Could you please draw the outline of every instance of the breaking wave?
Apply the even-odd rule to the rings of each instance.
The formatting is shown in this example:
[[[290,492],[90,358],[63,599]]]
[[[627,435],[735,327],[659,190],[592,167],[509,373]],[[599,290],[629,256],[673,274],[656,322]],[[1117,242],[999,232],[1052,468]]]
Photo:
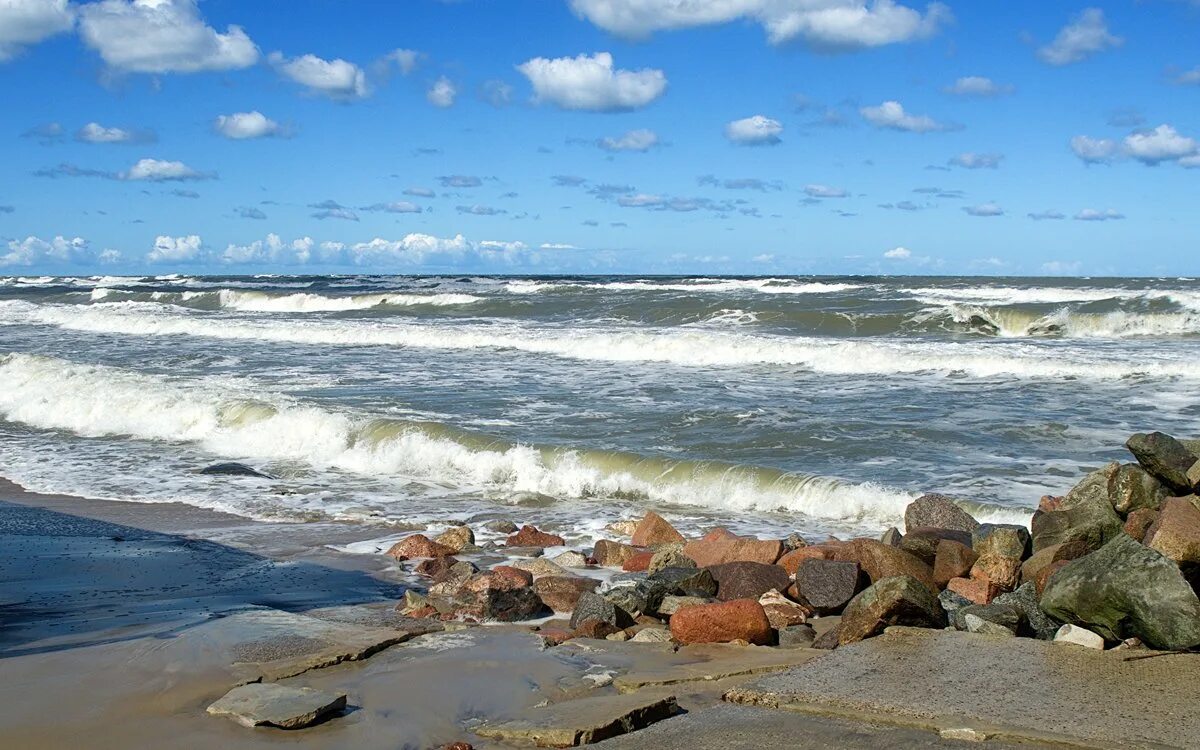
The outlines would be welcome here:
[[[378,308],[427,306],[437,307],[466,305],[481,301],[483,297],[458,293],[422,294],[388,293],[336,296],[299,292],[283,294],[251,290],[225,289],[194,292],[158,292],[148,293],[128,292],[101,286],[90,293],[90,300],[94,302],[133,301],[152,301],[179,304],[202,309],[225,309],[249,312],[306,313],[364,310]]]

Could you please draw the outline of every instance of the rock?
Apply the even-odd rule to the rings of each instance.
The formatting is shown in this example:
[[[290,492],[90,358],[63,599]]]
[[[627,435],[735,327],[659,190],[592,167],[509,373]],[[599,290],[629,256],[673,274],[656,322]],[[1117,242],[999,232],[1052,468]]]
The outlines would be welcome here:
[[[987,581],[999,593],[1008,592],[1014,590],[1020,581],[1021,562],[1019,558],[1015,558],[991,554],[985,554],[978,558],[972,567],[970,575],[972,579]]]
[[[448,567],[441,568],[433,577],[435,585],[450,584],[443,588],[457,588],[478,571],[478,567],[468,561],[455,561]]]
[[[570,627],[577,630],[581,623],[589,619],[607,623],[612,626],[614,630],[626,628],[634,624],[633,617],[627,612],[618,608],[602,596],[592,592],[583,592],[579,597],[570,619]]]
[[[630,640],[631,643],[666,643],[672,640],[671,632],[668,629],[660,627],[646,627],[638,631]]]
[[[210,465],[200,470],[199,473],[204,475],[245,476],[271,479],[275,478],[259,471],[245,464],[234,462],[227,462]]]
[[[595,618],[585,618],[578,626],[574,633],[574,637],[590,638],[595,639],[604,639],[616,632],[623,632],[612,624]]]
[[[491,570],[482,572],[474,575],[463,584],[462,588],[468,591],[478,593],[489,589],[512,590],[531,587],[534,579],[529,572],[510,566],[497,566]]]
[[[1152,647],[1165,650],[1185,649],[1200,644],[1200,601],[1176,564],[1157,551],[1144,546],[1123,533],[1097,551],[1068,563],[1050,577],[1041,599],[1041,607],[1049,615],[1063,622],[1089,628],[1109,640],[1118,641],[1131,636],[1137,636]]]
[[[414,534],[396,543],[387,551],[388,555],[400,561],[416,558],[448,557],[454,554],[454,550],[431,540],[423,534]]]
[[[652,547],[659,545],[684,542],[684,537],[672,525],[655,512],[649,511],[641,520],[633,532],[631,541],[634,546]]]
[[[1015,637],[1016,633],[1010,629],[985,619],[975,614],[968,613],[964,616],[965,630],[972,633],[991,636],[1008,637]]]
[[[423,610],[430,605],[426,596],[419,593],[413,589],[408,589],[405,592],[403,601],[398,604],[396,608],[403,614],[408,615],[413,612]]]
[[[622,630],[610,634],[606,636],[606,640],[623,642],[629,640],[630,636],[626,631]]]
[[[810,648],[816,639],[816,633],[812,626],[805,624],[797,624],[777,629],[778,646],[785,648]]]
[[[945,587],[951,579],[968,576],[971,569],[978,557],[971,548],[959,542],[947,539],[939,541],[933,567],[933,579],[935,584],[939,589]]]
[[[970,548],[972,535],[965,532],[947,529],[940,529],[929,527],[920,527],[910,530],[901,541],[899,547],[905,551],[912,554],[926,564],[932,567],[935,561],[938,544],[944,540],[952,540]]]
[[[782,541],[783,550],[787,552],[806,547],[808,542],[798,533],[792,533]]]
[[[607,540],[598,540],[594,546],[592,557],[596,560],[596,564],[605,567],[621,567],[628,559],[643,551],[635,547],[618,542]]]
[[[414,572],[419,575],[435,579],[439,576],[446,574],[453,566],[460,562],[455,558],[447,556],[448,557],[434,557],[426,559],[421,562],[414,568]]]
[[[978,729],[967,727],[960,728],[947,728],[939,731],[939,736],[941,739],[970,742],[984,742],[991,738],[991,734]]]
[[[512,622],[541,616],[545,611],[545,605],[531,587],[532,578],[513,568],[505,570],[496,569],[479,573],[465,584],[457,596],[458,605],[454,614],[482,620],[493,620],[505,622]]]
[[[777,590],[772,590],[761,595],[757,602],[763,607],[772,628],[779,630],[789,626],[802,624],[806,623],[809,615],[813,614],[812,610],[804,607],[788,599]]]
[[[701,539],[686,543],[683,550],[685,555],[695,561],[698,567],[705,567],[732,562],[755,562],[763,564],[774,564],[782,555],[782,542],[778,540],[760,540],[756,538],[738,537],[721,528],[710,533]]]
[[[903,539],[903,534],[895,527],[889,527],[881,537],[880,541],[888,546],[899,547]]]
[[[1103,651],[1105,644],[1104,638],[1092,631],[1075,625],[1065,624],[1054,634],[1053,642],[1072,644]]]
[[[1089,550],[1096,550],[1121,532],[1123,523],[1113,507],[1109,492],[1111,469],[1102,469],[1087,476],[1068,493],[1056,506],[1056,510],[1035,512],[1031,520],[1032,548],[1035,553],[1047,547],[1078,540],[1084,542]]]
[[[938,596],[938,603],[946,614],[948,622],[957,627],[960,620],[958,613],[963,609],[974,604],[971,600],[949,589],[940,592]]]
[[[934,593],[921,581],[911,576],[901,575],[881,579],[857,595],[844,609],[839,627],[838,644],[844,645],[864,639],[881,632],[887,627],[894,625],[904,625],[939,628],[945,625],[944,613]]]
[[[510,547],[552,547],[565,545],[565,541],[562,537],[540,531],[535,526],[526,525],[506,539],[506,545]]]
[[[513,567],[528,572],[536,579],[547,576],[565,577],[570,575],[567,570],[553,562],[544,558],[534,558],[515,561]]]
[[[971,534],[980,524],[953,500],[946,496],[932,493],[921,496],[908,505],[905,511],[905,522],[906,530],[921,527],[930,527],[957,530]]]
[[[580,597],[585,593],[594,592],[599,584],[598,580],[590,578],[571,576],[544,576],[534,581],[533,586],[535,592],[548,607],[556,612],[573,612]]]
[[[571,550],[562,553],[551,559],[552,562],[564,568],[583,568],[588,566],[587,557],[580,552]]]
[[[821,614],[839,613],[860,589],[860,571],[857,563],[849,561],[837,561],[818,559],[810,559],[802,562],[795,571],[795,591],[806,602]]]
[[[1188,494],[1193,488],[1188,477],[1188,472],[1197,463],[1197,456],[1173,437],[1160,432],[1155,432],[1148,434],[1135,434],[1128,439],[1126,446],[1146,471],[1165,485],[1170,490],[1179,494]]]
[[[601,584],[600,593],[605,598],[634,617],[643,614],[650,614],[657,612],[663,598],[669,591],[668,585],[660,579],[653,579],[642,573],[628,573],[612,577]]]
[[[981,557],[989,554],[1021,560],[1028,556],[1031,540],[1030,533],[1026,527],[1013,524],[983,524],[971,534],[971,546],[976,555]]]
[[[1041,609],[1035,584],[1031,581],[1023,584],[1014,591],[997,596],[991,606],[1007,606],[1016,611],[1020,619],[1016,634],[1035,637],[1044,640],[1051,640],[1061,624],[1049,616]]]
[[[1110,480],[1109,493],[1115,510],[1122,515],[1127,515],[1139,509],[1157,509],[1169,494],[1162,484],[1138,464],[1123,464],[1117,468]]]
[[[638,520],[628,519],[622,519],[608,524],[604,529],[620,536],[631,537],[636,529],[638,524]]]
[[[717,598],[722,601],[728,601],[736,599],[757,599],[769,590],[785,590],[792,582],[786,571],[777,565],[752,562],[732,562],[707,567],[706,569],[717,583]]]
[[[967,599],[976,604],[988,604],[997,596],[1004,592],[985,578],[960,578],[952,578],[947,584],[946,590],[954,593]]]
[[[1042,575],[1044,570],[1056,562],[1073,560],[1086,554],[1090,551],[1087,543],[1081,540],[1077,540],[1063,544],[1059,544],[1046,547],[1036,552],[1022,563],[1021,574],[1021,582],[1036,582]]]
[[[625,560],[621,567],[625,572],[646,572],[651,564],[655,553],[647,550],[639,552]]]
[[[456,553],[462,552],[467,546],[475,544],[475,538],[474,534],[470,528],[466,526],[455,526],[448,529],[434,539],[435,543],[440,544],[452,550]]]
[[[535,558],[541,558],[544,554],[544,550],[541,546],[525,547],[503,546],[503,554],[510,557]],[[498,545],[497,549],[501,549]]]
[[[670,628],[673,638],[683,644],[702,643],[718,643],[740,641],[758,645],[768,645],[773,642],[774,634],[763,607],[752,598],[681,608],[670,617]]]
[[[646,571],[652,574],[666,568],[697,568],[695,561],[685,555],[681,544],[668,546],[655,552],[649,561]]]
[[[670,616],[683,607],[712,603],[713,599],[704,597],[667,595],[663,599],[659,606],[659,614],[665,616]]]
[[[484,528],[492,532],[508,535],[518,531],[517,525],[511,521],[507,520],[491,520],[484,523]]]
[[[1151,527],[1158,518],[1160,512],[1156,509],[1144,508],[1140,508],[1129,513],[1122,530],[1138,541],[1144,541],[1147,533]]]
[[[979,605],[973,604],[956,609],[951,622],[957,630],[989,634],[989,629],[976,626],[973,630],[970,625],[970,618],[984,621],[1005,629],[1012,635],[1016,635],[1021,623],[1021,616],[1015,608],[1003,604],[993,603],[986,605]]]
[[[648,578],[663,585],[667,593],[683,596],[708,597],[715,597],[718,589],[717,583],[711,572],[706,569],[679,567],[671,567],[649,574]]]
[[[787,571],[790,575],[794,575],[799,566],[806,560],[814,559],[825,560],[833,560],[835,556],[835,551],[841,544],[824,543],[819,545],[812,545],[794,550],[783,555],[776,563]]]
[[[818,634],[816,638],[811,645],[812,649],[831,650],[838,648],[840,638],[840,624],[824,632]]]
[[[868,576],[873,584],[887,578],[906,575],[918,580],[931,589],[931,594],[936,595],[937,588],[933,578],[932,569],[910,553],[870,539],[856,539],[851,542],[836,546],[834,550],[835,560],[857,562],[861,570]]]
[[[542,747],[571,747],[590,744],[623,734],[636,731],[675,714],[679,710],[674,696],[648,695],[641,693],[622,695],[608,695],[565,701],[531,709],[522,717],[512,721],[482,725],[474,730],[479,736],[512,744],[536,745]]]
[[[1159,511],[1158,517],[1144,535],[1145,544],[1152,549],[1156,550],[1179,565],[1200,564],[1200,497],[1191,497],[1170,498],[1164,501]]]
[[[228,716],[246,727],[269,726],[285,729],[299,729],[309,726],[345,709],[348,696],[309,688],[284,686],[277,683],[251,683],[234,688],[207,708],[208,714]]]
[[[544,647],[548,648],[561,645],[576,636],[575,632],[566,628],[556,627],[551,628],[543,627],[537,631],[537,636],[542,640]]]

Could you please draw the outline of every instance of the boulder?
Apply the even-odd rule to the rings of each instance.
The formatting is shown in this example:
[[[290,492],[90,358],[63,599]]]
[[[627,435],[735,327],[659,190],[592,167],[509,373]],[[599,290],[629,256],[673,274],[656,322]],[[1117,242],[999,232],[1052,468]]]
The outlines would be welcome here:
[[[533,586],[534,591],[549,608],[556,612],[573,612],[580,597],[585,593],[594,592],[599,585],[599,581],[595,579],[575,576],[545,576],[534,581]]]
[[[635,643],[667,643],[671,641],[672,635],[668,629],[661,627],[646,627],[641,629],[630,638],[628,642]]]
[[[1049,615],[1063,622],[1088,628],[1113,641],[1136,636],[1152,647],[1167,650],[1186,649],[1200,644],[1200,601],[1176,564],[1159,552],[1144,546],[1122,533],[1099,550],[1068,563],[1050,577],[1041,599],[1041,607]]]
[[[1016,632],[1019,635],[1035,637],[1044,640],[1051,640],[1061,624],[1046,614],[1040,607],[1036,588],[1034,582],[1027,582],[1018,587],[1015,591],[999,595],[993,601],[992,606],[1008,606],[1015,610],[1020,618],[1019,626]]]
[[[506,622],[511,622],[539,617],[547,612],[544,604],[530,586],[511,588],[506,585],[484,587],[477,591],[460,593],[460,604],[455,609],[455,615],[471,617],[480,620],[492,620]]]
[[[955,530],[971,533],[979,526],[978,522],[952,499],[941,494],[929,493],[918,498],[908,505],[905,511],[905,522],[906,530],[922,527],[930,527]]]
[[[418,575],[431,578],[435,578],[446,573],[455,565],[460,562],[454,557],[433,557],[424,560],[416,565],[413,571]]]
[[[1156,509],[1146,508],[1140,508],[1129,513],[1122,529],[1135,540],[1144,541],[1148,531],[1158,518],[1160,512]]]
[[[1160,432],[1146,434],[1135,434],[1128,439],[1126,446],[1145,470],[1165,485],[1170,490],[1179,494],[1188,494],[1193,488],[1188,477],[1188,472],[1197,463],[1197,456],[1175,438]]]
[[[669,586],[659,579],[652,579],[643,573],[626,573],[611,578],[601,584],[599,591],[602,596],[634,617],[644,614],[651,614],[657,612],[664,596],[669,593]]]
[[[758,602],[763,608],[772,627],[777,630],[794,625],[804,624],[813,611],[790,600],[777,590],[771,590],[759,597]]]
[[[960,577],[951,579],[947,584],[946,590],[965,598],[976,604],[988,604],[997,596],[1004,592],[997,586],[986,578],[966,578]]]
[[[570,626],[573,630],[578,628],[585,620],[594,620],[609,624],[614,631],[634,625],[633,617],[627,612],[618,608],[602,596],[592,592],[583,592],[579,597],[570,619]]]
[[[631,540],[633,545],[647,547],[673,543],[680,543],[684,541],[684,537],[668,522],[655,512],[649,511],[634,529]]]
[[[705,597],[685,596],[668,595],[663,598],[658,610],[659,614],[668,617],[672,615],[681,608],[703,604],[713,603],[713,599]]]
[[[588,566],[587,557],[578,551],[568,550],[552,558],[551,561],[557,565],[566,568],[583,568]]]
[[[513,547],[552,547],[565,545],[565,541],[562,537],[540,531],[535,526],[526,525],[506,539],[506,546]]]
[[[261,478],[273,479],[274,477],[259,471],[245,464],[234,462],[225,462],[207,466],[198,472],[203,475],[238,476],[245,476]]]
[[[841,611],[861,588],[861,574],[857,563],[850,561],[838,561],[819,559],[809,559],[802,562],[795,571],[795,593],[820,614],[833,614]]]
[[[777,629],[777,645],[782,648],[810,648],[816,639],[816,633],[812,626],[805,624],[797,624]]]
[[[536,558],[524,559],[513,562],[513,567],[528,572],[535,579],[547,576],[554,576],[561,577],[570,575],[567,570],[553,562],[544,558],[538,557]]]
[[[808,546],[807,545],[807,541],[798,533],[793,533],[781,541],[785,552],[788,552]]]
[[[1140,509],[1157,509],[1169,494],[1163,484],[1138,464],[1122,464],[1114,473],[1109,483],[1110,496],[1115,510],[1123,516]]]
[[[951,579],[968,576],[971,569],[978,557],[971,548],[961,543],[951,540],[941,540],[937,546],[933,569],[933,577],[935,585],[940,589],[945,587]]]
[[[1200,497],[1194,496],[1170,498],[1163,502],[1157,518],[1145,533],[1144,540],[1146,545],[1182,566],[1200,564]]]
[[[953,540],[970,548],[972,538],[971,534],[956,530],[927,527],[922,527],[909,530],[900,542],[899,547],[913,555],[929,566],[934,566],[938,544],[943,540]]]
[[[208,714],[228,716],[246,727],[266,726],[288,729],[299,729],[309,726],[344,710],[347,704],[347,695],[340,693],[330,693],[311,688],[286,686],[276,683],[252,683],[235,687],[207,708]]]
[[[648,573],[652,574],[666,568],[697,568],[695,561],[683,554],[683,544],[672,544],[655,552],[652,556],[646,569]]]
[[[596,560],[596,564],[605,567],[621,567],[625,561],[643,551],[637,547],[609,540],[598,540],[594,546],[592,558]]]
[[[752,562],[733,562],[709,566],[706,569],[717,583],[717,598],[723,602],[738,599],[757,599],[766,592],[772,590],[782,591],[791,584],[791,578],[783,568],[777,565]]]
[[[1019,612],[1012,606],[996,603],[985,605],[972,604],[956,609],[951,621],[956,629],[972,632],[982,632],[986,634],[988,630],[977,627],[972,629],[967,619],[971,617],[988,622],[1005,629],[1012,635],[1016,635],[1021,623],[1021,617]]]
[[[1023,526],[1012,524],[983,524],[971,534],[971,548],[979,556],[991,554],[1021,560],[1028,556],[1031,540],[1029,530]]]
[[[1077,540],[1085,543],[1090,551],[1098,549],[1122,531],[1123,522],[1113,507],[1109,493],[1110,469],[1102,469],[1087,476],[1048,511],[1039,509],[1031,518],[1032,548],[1035,553],[1047,547]]]
[[[956,624],[957,612],[966,607],[974,604],[971,600],[949,589],[939,592],[938,599],[939,604],[946,615],[947,621],[951,624]]]
[[[965,631],[976,634],[997,637],[1007,637],[1009,638],[1017,636],[1014,630],[981,617],[975,614],[966,614],[964,617]]]
[[[1088,544],[1081,540],[1048,546],[1036,552],[1021,564],[1021,583],[1036,582],[1046,568],[1057,562],[1073,560],[1083,556],[1089,552]]]
[[[883,534],[880,539],[881,542],[890,546],[899,547],[903,539],[903,534],[895,527],[889,527]]]
[[[642,551],[626,559],[621,566],[622,570],[629,572],[646,572],[651,564],[655,553],[651,551]]]
[[[1021,563],[1020,559],[992,554],[985,554],[977,559],[971,570],[970,577],[974,579],[986,581],[1000,593],[1012,591],[1018,586],[1020,579]]]
[[[448,529],[436,537],[433,541],[451,549],[456,553],[461,553],[467,546],[475,544],[475,538],[471,529],[466,526],[453,526]]]
[[[448,557],[454,554],[454,550],[444,545],[435,542],[422,534],[414,534],[396,543],[387,551],[388,555],[400,561],[416,558]]]
[[[844,609],[838,631],[838,645],[844,645],[864,639],[881,632],[884,628],[894,625],[940,628],[945,625],[944,613],[935,595],[923,581],[908,575],[900,575],[879,580],[857,595]]]
[[[718,587],[717,583],[710,570],[684,567],[669,567],[647,575],[649,579],[661,583],[669,594],[685,596],[716,597]]]
[[[633,519],[622,519],[610,523],[605,526],[605,530],[617,535],[627,537],[631,537],[638,525],[638,521]]]
[[[511,590],[530,587],[534,581],[531,573],[509,566],[498,566],[490,570],[475,574],[462,585],[463,590],[477,593],[488,589]]]
[[[683,644],[702,643],[718,643],[740,641],[758,645],[770,645],[774,640],[774,634],[764,608],[754,599],[742,599],[682,608],[670,617],[670,628],[673,638]]]
[[[699,540],[694,540],[685,544],[682,552],[700,567],[704,567],[732,562],[756,562],[764,564],[774,564],[782,555],[782,542],[778,540],[762,540],[755,538],[737,536],[719,528]]]
[[[835,549],[842,543],[824,543],[817,545],[811,545],[788,552],[779,559],[776,564],[784,568],[789,574],[794,575],[799,566],[806,560],[814,559],[831,560],[835,559]]]
[[[1071,624],[1063,624],[1053,637],[1053,641],[1057,643],[1064,643],[1076,645],[1096,650],[1103,650],[1105,646],[1105,641],[1103,637],[1093,631]]]
[[[575,637],[598,639],[605,639],[609,636],[622,631],[612,624],[608,622],[595,618],[586,618],[581,621],[573,632]]]
[[[931,594],[935,594],[937,589],[931,568],[913,555],[907,552],[871,539],[856,539],[848,543],[838,545],[834,549],[834,560],[855,562],[874,584],[884,579],[899,576],[909,576],[918,580],[931,589]]]
[[[518,531],[517,525],[511,521],[507,520],[501,520],[497,519],[488,521],[484,523],[484,528],[492,532],[508,535]]]

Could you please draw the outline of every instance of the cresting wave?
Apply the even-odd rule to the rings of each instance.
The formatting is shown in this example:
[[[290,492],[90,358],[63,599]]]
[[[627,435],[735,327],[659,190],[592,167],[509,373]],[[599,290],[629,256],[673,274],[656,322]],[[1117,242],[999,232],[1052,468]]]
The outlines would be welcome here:
[[[1087,313],[1064,307],[1047,314],[1013,307],[990,307],[954,304],[944,308],[937,308],[915,315],[912,320],[919,325],[935,321],[952,322],[955,326],[985,335],[1014,338],[1056,336],[1070,338],[1115,338],[1200,335],[1200,313],[1150,313],[1119,310],[1105,313]]]
[[[198,292],[154,292],[150,294],[124,291],[105,287],[93,289],[89,297],[94,302],[139,301],[145,300],[185,305],[202,309],[215,308],[252,312],[306,313],[363,310],[377,308],[426,306],[454,306],[471,304],[484,299],[474,295],[454,293],[427,294],[384,293],[347,296],[336,296],[299,292],[283,294],[252,290],[223,289]]]
[[[231,458],[302,461],[319,468],[334,468],[369,475],[390,475],[452,485],[466,491],[531,492],[556,498],[613,498],[729,510],[786,511],[823,519],[847,519],[894,523],[914,495],[870,483],[856,484],[835,479],[711,461],[669,460],[618,452],[539,447],[515,444],[437,424],[336,412],[272,396],[253,396],[116,368],[80,364],[61,359],[23,354],[0,356],[0,414],[5,419],[39,428],[66,430],[81,436],[127,436],[148,440],[196,443],[212,454]],[[1021,510],[991,506],[987,518],[1024,519]]]
[[[505,287],[510,292],[516,294],[533,294],[552,291],[575,290],[604,291],[668,291],[702,293],[727,292],[757,292],[767,294],[826,294],[861,289],[864,285],[847,283],[801,282],[791,279],[776,278],[754,279],[719,279],[697,278],[685,282],[649,281],[644,280],[597,282],[539,281],[525,280],[508,282]]]

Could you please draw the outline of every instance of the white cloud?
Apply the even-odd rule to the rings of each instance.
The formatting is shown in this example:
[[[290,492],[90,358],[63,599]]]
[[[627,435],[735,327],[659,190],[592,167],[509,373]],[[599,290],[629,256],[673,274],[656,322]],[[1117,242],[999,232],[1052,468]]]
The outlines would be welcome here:
[[[308,263],[311,258],[315,243],[311,237],[303,237],[288,243],[284,242],[277,233],[269,233],[265,240],[257,240],[247,245],[229,244],[220,257],[223,262],[230,264],[280,263]]]
[[[206,24],[194,0],[103,0],[80,6],[80,33],[85,44],[98,52],[106,64],[114,69],[131,72],[150,73],[217,71],[245,68],[255,64],[259,57],[258,48],[239,26],[229,26],[223,34]]]
[[[949,160],[949,165],[958,166],[967,169],[980,169],[984,168],[993,169],[997,169],[1004,158],[1003,154],[989,153],[983,153],[965,152],[956,156]]]
[[[326,243],[323,247],[329,257],[336,257],[356,265],[393,264],[410,265],[433,264],[449,264],[458,265],[471,262],[510,264],[534,260],[529,247],[522,242],[487,240],[477,242],[469,241],[461,233],[449,239],[421,233],[412,233],[398,240],[376,238],[370,241],[346,245],[339,243]]]
[[[1118,153],[1118,144],[1110,139],[1098,139],[1080,135],[1073,137],[1070,142],[1071,149],[1075,155],[1086,163],[1109,163]]]
[[[213,123],[214,130],[219,134],[227,138],[237,140],[251,139],[281,135],[283,131],[280,125],[258,111],[251,111],[218,116]]]
[[[654,207],[663,205],[666,199],[660,195],[652,194],[633,194],[635,195],[620,196],[617,201],[618,205],[625,207]]]
[[[589,55],[551,59],[536,57],[516,67],[528,78],[534,90],[536,101],[553,103],[563,109],[599,111],[616,111],[631,110],[646,106],[660,97],[666,91],[667,81],[663,71],[649,68],[636,71],[614,69],[612,54],[605,52]]]
[[[1178,74],[1173,79],[1176,84],[1188,86],[1193,85],[1200,85],[1200,66]]]
[[[993,217],[1005,215],[1003,209],[997,204],[992,201],[987,203],[965,207],[961,209],[971,216],[980,217]]]
[[[1061,29],[1053,41],[1037,50],[1037,55],[1042,61],[1055,66],[1060,66],[1079,62],[1099,52],[1121,46],[1124,40],[1109,33],[1103,10],[1096,8],[1087,8]]]
[[[783,131],[783,126],[779,121],[760,115],[755,115],[750,117],[733,121],[727,124],[725,130],[725,135],[731,142],[741,145],[774,145],[781,142],[780,136]]]
[[[722,24],[742,19],[755,21],[763,26],[771,43],[778,44],[798,40],[820,49],[841,50],[875,47],[929,37],[951,18],[949,10],[939,2],[928,4],[925,14],[891,0],[569,0],[573,11],[602,28],[628,37],[644,37],[656,31]]]
[[[435,106],[441,108],[448,108],[453,106],[458,92],[456,87],[452,81],[446,77],[442,76],[436,80],[427,92],[426,96],[428,101]]]
[[[120,128],[103,126],[95,122],[90,122],[82,127],[76,134],[76,139],[82,142],[97,144],[120,143],[130,143],[144,139],[144,136],[132,131]]]
[[[1075,220],[1088,221],[1104,221],[1125,219],[1124,215],[1113,209],[1107,209],[1101,210],[1089,208],[1085,208],[1078,212],[1074,217]]]
[[[1195,154],[1193,155],[1184,157],[1178,160],[1178,164],[1182,167],[1190,169],[1196,168],[1200,168],[1200,154]]]
[[[384,57],[384,59],[395,63],[403,75],[408,75],[415,71],[424,58],[424,54],[418,51],[409,49],[398,48]]]
[[[421,213],[425,210],[420,206],[409,201],[394,201],[396,202],[380,203],[375,204],[363,208],[364,211],[395,213]]]
[[[659,138],[654,131],[647,129],[636,129],[627,132],[619,137],[603,137],[598,143],[600,148],[610,151],[635,151],[644,152],[659,144]]]
[[[955,83],[943,89],[946,93],[962,96],[994,97],[1013,93],[1015,87],[1009,84],[998,84],[986,77],[977,76],[959,77]]]
[[[866,120],[877,127],[896,130],[922,133],[950,129],[947,125],[940,123],[928,116],[908,114],[898,101],[886,101],[880,105],[862,107],[859,112]]]
[[[7,244],[7,252],[0,255],[0,268],[11,266],[29,266],[52,263],[82,262],[91,259],[89,243],[81,237],[69,238],[59,235],[50,240],[43,240],[35,236],[29,236],[23,240],[10,240]]]
[[[1180,135],[1171,125],[1163,124],[1152,130],[1136,132],[1123,139],[1123,150],[1131,157],[1149,165],[1155,165],[1165,161],[1174,161],[1197,154],[1198,146],[1196,139]]]
[[[808,196],[815,198],[843,198],[848,196],[849,194],[846,190],[839,188],[818,184],[810,184],[805,186],[804,191]]]
[[[213,175],[199,172],[180,161],[168,161],[149,158],[144,158],[135,163],[130,169],[118,175],[119,179],[133,181],[177,181],[211,179]]]
[[[311,92],[341,101],[347,101],[364,98],[370,94],[370,90],[365,73],[359,66],[342,59],[326,60],[311,54],[289,59],[279,52],[272,52],[268,59],[280,74],[305,87]]]
[[[69,31],[74,27],[74,8],[65,0],[1,0],[0,5],[0,63],[12,59],[25,48],[57,34]]]
[[[197,235],[175,237],[161,235],[156,237],[153,249],[146,256],[146,260],[151,263],[164,262],[185,262],[196,260],[201,253],[202,245],[201,238]]]
[[[907,260],[912,258],[912,251],[904,247],[897,247],[883,253],[883,256],[888,259],[899,260]]]

